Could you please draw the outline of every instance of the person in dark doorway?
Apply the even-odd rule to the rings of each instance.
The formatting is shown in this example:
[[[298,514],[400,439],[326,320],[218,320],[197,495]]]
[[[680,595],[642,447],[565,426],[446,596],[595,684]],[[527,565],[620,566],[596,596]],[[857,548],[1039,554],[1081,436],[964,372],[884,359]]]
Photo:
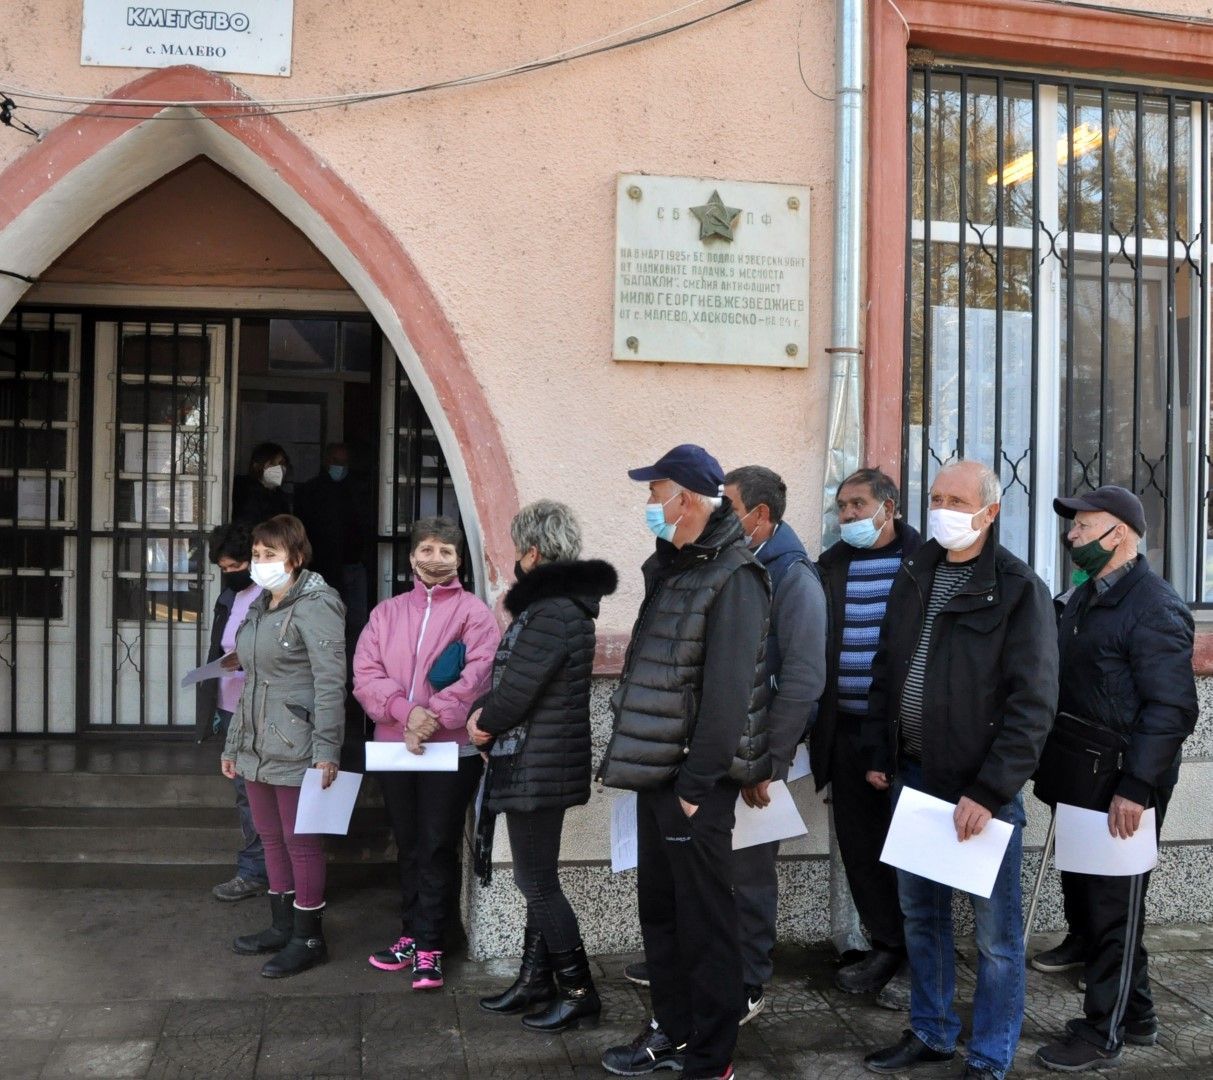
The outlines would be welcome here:
[[[221,590],[214,609],[207,663],[211,663],[234,651],[237,631],[262,589],[252,581],[249,569],[252,556],[251,530],[241,523],[219,525],[208,537],[210,559],[221,571]],[[237,901],[265,894],[269,886],[262,843],[253,821],[244,779],[237,774],[233,783],[242,836],[242,846],[237,853],[235,877],[212,888],[213,895],[220,901]],[[238,707],[245,679],[244,670],[234,670],[219,679],[204,680],[196,684],[196,735],[200,743],[214,733],[225,741],[232,717]]]
[[[521,1019],[524,1026],[538,1032],[558,1032],[598,1017],[601,1008],[575,914],[561,887],[558,865],[565,810],[589,801],[591,762],[590,694],[595,645],[595,623],[602,597],[615,591],[618,576],[608,562],[580,559],[581,531],[571,510],[564,504],[543,499],[520,510],[510,525],[516,553],[515,582],[503,601],[513,618],[496,653],[490,693],[477,702],[467,724],[471,741],[489,754],[476,847],[476,870],[485,885],[491,874],[493,814],[505,813],[517,888],[527,901],[527,922],[520,975],[505,992],[479,1000],[486,1011],[509,1014],[541,1006]]]
[[[892,1009],[908,1009],[910,992],[896,871],[879,860],[893,812],[890,794],[867,783],[866,773],[874,764],[865,758],[862,739],[874,658],[890,591],[904,558],[914,555],[922,544],[918,532],[897,517],[899,493],[892,479],[876,468],[853,472],[839,486],[836,499],[841,538],[821,555],[818,562],[829,609],[826,687],[810,737],[810,761],[818,791],[829,785],[835,831],[850,890],[873,947],[864,958],[841,969],[834,982],[844,993],[878,992],[877,1003]]]
[[[457,580],[464,535],[452,519],[436,517],[415,520],[411,530],[413,589],[376,605],[358,643],[354,661],[354,694],[375,726],[375,741],[404,742],[411,753],[424,754],[424,742],[452,742],[459,746],[457,772],[384,772],[377,774],[397,847],[401,892],[402,933],[393,944],[367,958],[376,969],[393,972],[412,968],[412,987],[417,990],[441,989],[445,981],[442,966],[450,923],[458,914],[459,858],[467,809],[482,775],[483,761],[477,748],[470,744],[466,725],[472,704],[487,691],[500,632],[491,609]]]
[[[723,474],[715,458],[700,447],[684,443],[650,466],[629,471],[630,478],[649,484],[645,523],[656,538],[656,550],[643,566],[645,594],[628,649],[619,687],[612,698],[615,726],[598,774],[608,786],[638,791],[638,904],[655,1017],[631,1044],[608,1048],[601,1058],[604,1069],[618,1075],[638,1075],[661,1069],[682,1069],[691,1080],[731,1078],[743,990],[736,912],[733,896],[731,835],[739,790],[770,777],[765,726],[766,676],[765,657],[770,591],[766,573],[746,545],[744,531],[731,505],[723,499]]]
[[[290,462],[284,449],[279,444],[264,442],[253,448],[247,474],[235,479],[232,496],[232,521],[254,526],[277,515],[291,513],[291,503],[284,486],[290,467]]]
[[[311,549],[300,521],[289,515],[278,515],[253,527],[251,577],[264,591],[252,604],[236,636],[236,655],[231,660],[248,675],[229,731],[221,763],[224,776],[245,779],[254,822],[263,842],[269,879],[272,926],[264,932],[237,937],[232,947],[240,954],[276,953],[262,968],[262,974],[273,979],[294,975],[328,959],[322,926],[326,862],[322,836],[294,832],[302,779],[311,766],[320,770],[322,787],[328,788],[336,777],[343,733],[346,678],[343,607],[338,596],[319,575],[306,570]]]
[[[1125,839],[1138,831],[1146,808],[1155,808],[1155,828],[1160,828],[1178,776],[1183,743],[1195,728],[1198,710],[1193,664],[1194,624],[1189,609],[1171,585],[1153,571],[1138,550],[1146,529],[1144,509],[1136,494],[1108,484],[1083,495],[1053,500],[1057,515],[1074,521],[1066,537],[1075,566],[1088,577],[1068,599],[1059,623],[1060,665],[1058,733],[1075,719],[1121,737],[1114,749],[1123,767],[1112,771],[1106,794],[1087,791],[1099,805],[1092,805],[1077,788],[1057,791],[1059,800],[1107,812],[1109,833]],[[1070,1021],[1064,1037],[1039,1049],[1037,1063],[1057,1072],[1109,1068],[1121,1059],[1123,1044],[1153,1045],[1159,1027],[1150,990],[1146,951],[1142,942],[1149,873],[1133,876],[1105,876],[1062,873],[1067,910],[1077,915],[1077,929],[1084,946],[1085,993],[1082,1017]],[[1073,770],[1061,770],[1062,784],[1075,776]],[[1042,772],[1056,743],[1049,740]]]
[[[825,681],[826,603],[819,577],[798,535],[783,519],[786,506],[786,484],[771,469],[750,465],[726,474],[724,491],[742,525],[747,545],[768,574],[771,588],[770,627],[766,643],[766,673],[769,684],[767,715],[772,780],[785,780],[796,749],[812,722]],[[736,902],[744,986],[741,1025],[749,1022],[765,1008],[764,988],[773,976],[772,951],[775,947],[779,889],[776,869],[779,841],[733,851],[734,895]],[[769,778],[742,790],[742,798],[751,808],[769,805]]]
[[[368,617],[368,576],[365,562],[369,540],[375,533],[374,504],[372,495],[350,471],[351,456],[346,444],[334,443],[326,448],[321,473],[297,488],[294,494],[295,513],[304,524],[313,547],[313,568],[340,593],[347,610],[347,640],[354,645]]]
[[[1013,829],[989,899],[970,894],[979,959],[964,1077],[974,1080],[1002,1080],[1011,1068],[1024,1017],[1025,979],[1021,884],[1024,813],[1021,790],[1034,771],[1052,723],[1057,697],[1057,654],[1051,596],[1035,572],[998,543],[993,527],[1002,502],[999,477],[984,464],[963,460],[944,465],[931,485],[929,522],[932,539],[902,564],[890,592],[872,672],[865,740],[870,736],[875,766],[866,776],[877,789],[910,787],[954,804],[953,823],[960,843],[981,832],[995,815]],[[911,982],[910,1026],[897,1044],[867,1055],[863,1063],[869,1071],[886,1074],[953,1059],[962,1025],[955,1004],[952,887],[903,871],[897,874]]]

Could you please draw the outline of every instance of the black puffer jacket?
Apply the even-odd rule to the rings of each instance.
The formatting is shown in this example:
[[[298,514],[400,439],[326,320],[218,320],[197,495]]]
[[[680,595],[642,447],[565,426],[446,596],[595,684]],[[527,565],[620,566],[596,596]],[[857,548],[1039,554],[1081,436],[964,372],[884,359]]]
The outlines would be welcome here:
[[[1014,798],[1034,772],[1054,718],[1058,680],[1058,655],[1054,643],[1055,614],[1047,588],[1031,568],[997,543],[997,534],[989,536],[965,587],[936,616],[926,664],[922,716],[924,785],[928,793],[953,802],[965,795],[995,813]],[[888,773],[895,772],[903,688],[923,626],[936,567],[947,554],[934,539],[904,561],[891,589],[873,670],[864,740],[874,751],[868,767]]]
[[[1130,737],[1118,794],[1142,805],[1149,805],[1155,790],[1176,784],[1183,741],[1194,729],[1198,711],[1193,665],[1194,623],[1188,608],[1170,585],[1151,570],[1142,556],[1133,569],[1100,595],[1090,582],[1071,592],[1059,623],[1061,670],[1059,709]]]
[[[591,746],[589,699],[595,644],[595,625],[601,597],[616,591],[617,574],[606,561],[542,563],[512,586],[503,603],[514,618],[500,643],[494,663],[492,691],[473,706],[483,708],[478,727],[501,738],[491,755],[484,805],[490,812],[525,811],[562,808],[587,803],[590,792]],[[500,751],[522,737],[518,752],[503,756]]]

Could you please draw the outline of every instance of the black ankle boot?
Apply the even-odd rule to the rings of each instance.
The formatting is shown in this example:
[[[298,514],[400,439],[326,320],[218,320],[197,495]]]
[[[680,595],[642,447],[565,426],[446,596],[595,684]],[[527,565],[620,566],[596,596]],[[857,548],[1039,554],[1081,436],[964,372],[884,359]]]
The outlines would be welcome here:
[[[289,941],[283,949],[263,966],[261,974],[268,978],[284,978],[300,973],[327,960],[327,951],[322,929],[323,907],[311,911],[294,907],[293,912],[293,931]]]
[[[583,946],[579,945],[575,949],[561,953],[551,953],[550,958],[558,989],[558,999],[542,1011],[522,1017],[522,1024],[530,1030],[552,1033],[580,1026],[592,1027],[597,1025],[601,1007],[601,1002],[593,983],[587,958]]]
[[[272,922],[271,927],[254,934],[238,936],[233,942],[232,947],[237,954],[248,955],[276,952],[284,948],[290,939],[293,927],[293,902],[295,894],[291,892],[281,894],[269,893]]]
[[[485,1010],[501,1014],[512,1014],[550,1000],[556,996],[548,950],[541,931],[528,926],[525,933],[524,948],[518,976],[514,983],[502,993],[480,999],[479,1004]]]

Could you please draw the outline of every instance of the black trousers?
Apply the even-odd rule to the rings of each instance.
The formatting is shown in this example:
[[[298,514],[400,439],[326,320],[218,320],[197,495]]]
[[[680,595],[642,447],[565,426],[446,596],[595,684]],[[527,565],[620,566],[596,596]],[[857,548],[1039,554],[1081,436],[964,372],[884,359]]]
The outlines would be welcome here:
[[[508,811],[505,816],[510,843],[514,881],[527,903],[527,926],[541,931],[550,952],[569,952],[581,944],[579,924],[560,883],[558,868],[564,808],[523,812]]]
[[[692,819],[686,816],[671,786],[638,793],[638,908],[649,974],[653,1013],[660,1027],[676,1046],[686,1043],[685,1078],[720,1076],[731,1062],[737,1038],[743,989],[736,914],[731,885],[731,838],[738,787],[724,780],[705,799]]]
[[[1155,1013],[1149,982],[1147,952],[1143,943],[1146,894],[1151,874],[1114,877],[1063,872],[1061,876],[1068,919],[1072,910],[1079,925],[1070,931],[1082,935],[1086,946],[1084,1014],[1079,1033],[1089,1041],[1112,1051],[1123,1044],[1125,1023],[1153,1018]],[[1156,827],[1160,831],[1172,788],[1156,792]]]
[[[483,767],[483,759],[478,755],[459,758],[458,772],[378,773],[388,817],[397,846],[402,898],[402,928],[405,935],[415,939],[419,950],[443,951],[447,926],[459,903],[461,842],[468,806],[478,784]]]
[[[865,779],[866,767],[860,751],[857,724],[853,718],[844,715],[839,718],[833,751],[830,780],[836,835],[849,886],[858,912],[875,946],[897,951],[904,950],[903,918],[900,906],[896,870],[879,861],[893,813],[890,791],[877,791]]]

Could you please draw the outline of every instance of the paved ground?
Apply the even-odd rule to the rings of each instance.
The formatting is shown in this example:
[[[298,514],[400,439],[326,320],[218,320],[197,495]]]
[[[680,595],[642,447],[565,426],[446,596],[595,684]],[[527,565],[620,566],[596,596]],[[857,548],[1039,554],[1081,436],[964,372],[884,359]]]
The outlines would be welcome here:
[[[258,961],[226,951],[230,936],[256,928],[263,918],[262,900],[226,906],[194,893],[124,889],[108,891],[0,889],[0,1078],[57,1080],[66,1077],[120,1078],[423,1077],[427,1079],[603,1077],[597,1059],[603,1047],[632,1038],[646,1019],[646,996],[622,979],[622,966],[634,957],[597,958],[605,1012],[598,1030],[544,1038],[522,1031],[516,1019],[492,1017],[477,1008],[476,996],[509,983],[510,964],[452,962],[447,992],[414,995],[403,977],[375,972],[365,964],[365,955],[394,936],[393,897],[382,889],[332,897],[328,932],[334,958],[326,967],[275,984],[257,977]],[[791,948],[780,952],[767,1012],[742,1031],[737,1059],[738,1079],[868,1077],[859,1064],[863,1052],[896,1040],[905,1018],[832,990],[832,966],[826,951]],[[1213,1077],[1213,930],[1195,928],[1151,934],[1152,960],[1163,1032],[1160,1047],[1128,1051],[1122,1067],[1109,1073],[1123,1079]],[[1081,1006],[1071,978],[1033,974],[1029,978],[1028,1011],[1016,1076],[1038,1076],[1030,1054]],[[960,976],[963,997],[972,992],[972,954],[962,948]],[[914,1075],[956,1075],[955,1069]]]

